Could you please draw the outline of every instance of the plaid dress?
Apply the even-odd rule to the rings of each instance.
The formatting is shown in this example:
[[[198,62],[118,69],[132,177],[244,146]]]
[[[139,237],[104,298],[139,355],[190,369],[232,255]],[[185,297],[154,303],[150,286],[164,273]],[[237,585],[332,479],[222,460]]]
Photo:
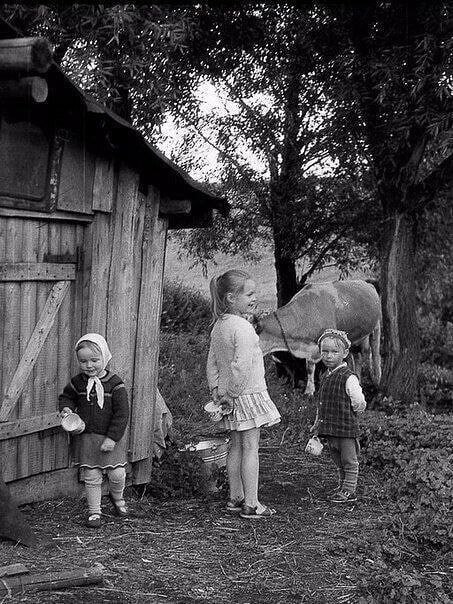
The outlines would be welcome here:
[[[321,379],[320,385],[318,391],[315,395],[317,404],[317,431],[320,436],[331,436],[345,438],[357,438],[359,435],[359,429],[357,415],[352,409],[351,400],[346,391],[346,382],[349,376],[354,374],[346,367],[342,367],[332,372],[326,372]]]

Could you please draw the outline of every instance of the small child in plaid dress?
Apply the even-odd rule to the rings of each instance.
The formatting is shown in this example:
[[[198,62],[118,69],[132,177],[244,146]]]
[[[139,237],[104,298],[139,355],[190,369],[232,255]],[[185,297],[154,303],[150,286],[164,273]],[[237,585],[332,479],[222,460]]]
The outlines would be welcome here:
[[[339,476],[339,485],[330,498],[331,502],[340,503],[352,502],[357,500],[356,491],[359,467],[358,456],[360,448],[358,439],[359,433],[357,414],[363,412],[367,405],[358,378],[348,367],[344,360],[347,356],[351,344],[346,333],[338,330],[328,329],[323,332],[318,341],[323,363],[328,368],[322,377],[319,388],[316,394],[317,412],[315,422],[311,429],[312,433],[316,434],[326,439],[332,459],[337,467]]]

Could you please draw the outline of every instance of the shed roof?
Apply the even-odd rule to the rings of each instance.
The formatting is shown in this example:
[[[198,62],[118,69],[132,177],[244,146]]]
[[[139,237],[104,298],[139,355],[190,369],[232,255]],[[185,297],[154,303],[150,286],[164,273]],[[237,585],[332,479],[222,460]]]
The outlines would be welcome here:
[[[188,199],[193,202],[195,213],[214,208],[225,214],[228,209],[227,200],[210,192],[202,185],[194,180],[183,170],[147,141],[142,134],[129,123],[108,108],[98,103],[76,85],[56,64],[52,63],[47,72],[39,75],[47,80],[49,91],[47,102],[60,120],[86,122],[86,130],[99,141],[101,136],[124,160],[137,170],[147,182],[157,185],[165,194],[174,199]],[[4,20],[0,18],[0,39],[17,38],[22,36]]]

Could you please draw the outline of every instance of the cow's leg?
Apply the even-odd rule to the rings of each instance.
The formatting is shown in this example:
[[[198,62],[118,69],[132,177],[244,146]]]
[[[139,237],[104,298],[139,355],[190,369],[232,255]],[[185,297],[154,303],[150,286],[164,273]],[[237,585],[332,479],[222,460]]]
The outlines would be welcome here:
[[[381,325],[379,320],[370,337],[371,344],[371,348],[370,369],[373,383],[377,386],[379,385],[381,378],[381,366],[380,347]]]
[[[361,374],[364,360],[366,360],[369,366],[370,350],[370,345],[369,336],[366,336],[359,344],[359,350],[357,354],[356,367],[355,372],[358,377],[359,381],[361,381]]]
[[[315,369],[316,363],[313,361],[307,359],[306,361],[307,375],[307,381],[305,390],[305,394],[309,394],[310,395],[314,394],[315,390],[314,377],[315,373]]]

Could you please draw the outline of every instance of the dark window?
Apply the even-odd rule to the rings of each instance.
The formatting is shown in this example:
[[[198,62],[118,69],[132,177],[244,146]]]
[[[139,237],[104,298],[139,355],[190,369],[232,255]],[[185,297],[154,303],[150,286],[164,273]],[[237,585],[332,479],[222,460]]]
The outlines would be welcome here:
[[[50,148],[50,142],[44,131],[35,123],[21,121],[9,122],[2,116],[0,126],[0,204],[5,205],[25,208],[42,209],[46,204],[46,197]]]

